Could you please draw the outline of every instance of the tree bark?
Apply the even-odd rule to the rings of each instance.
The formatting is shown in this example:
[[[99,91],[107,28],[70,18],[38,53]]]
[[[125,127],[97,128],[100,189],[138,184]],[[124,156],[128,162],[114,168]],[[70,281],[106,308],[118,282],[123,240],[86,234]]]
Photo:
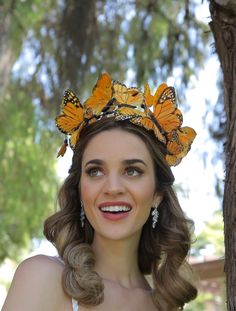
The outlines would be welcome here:
[[[225,263],[226,281],[227,303],[227,309],[231,311],[236,311],[236,0],[210,0],[210,10],[212,21],[209,23],[214,36],[216,52],[218,54],[222,69],[224,78],[224,102],[227,119],[227,140],[225,148],[225,156],[226,160],[225,167],[226,174],[225,179],[225,184],[223,206],[224,223],[225,245]]]

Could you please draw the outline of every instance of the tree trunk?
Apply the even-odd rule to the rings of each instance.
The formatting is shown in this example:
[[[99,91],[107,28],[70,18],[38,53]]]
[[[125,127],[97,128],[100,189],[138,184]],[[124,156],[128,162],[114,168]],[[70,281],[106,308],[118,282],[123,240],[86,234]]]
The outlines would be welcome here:
[[[225,148],[226,166],[225,164],[226,173],[223,206],[225,241],[225,264],[226,280],[227,302],[227,309],[231,311],[236,311],[236,0],[210,0],[210,10],[212,21],[209,23],[214,36],[216,51],[219,57],[224,77],[224,102],[227,119],[227,140]]]

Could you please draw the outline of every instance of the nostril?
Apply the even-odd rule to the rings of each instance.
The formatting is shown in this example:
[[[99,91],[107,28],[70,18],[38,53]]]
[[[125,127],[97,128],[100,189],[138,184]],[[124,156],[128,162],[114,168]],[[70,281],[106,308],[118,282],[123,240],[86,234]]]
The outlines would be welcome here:
[[[108,177],[104,186],[104,190],[105,192],[114,194],[115,193],[123,193],[124,191],[124,186],[122,181],[120,177],[114,176],[110,176],[109,179]]]

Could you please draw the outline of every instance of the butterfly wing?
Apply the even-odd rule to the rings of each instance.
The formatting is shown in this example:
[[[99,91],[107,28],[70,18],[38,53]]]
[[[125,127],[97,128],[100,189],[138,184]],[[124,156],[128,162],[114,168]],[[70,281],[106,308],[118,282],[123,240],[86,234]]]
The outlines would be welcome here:
[[[169,166],[176,166],[181,162],[181,158],[180,160],[177,156],[174,155],[171,155],[167,154],[165,158]]]
[[[132,122],[132,123],[143,127],[147,130],[152,130],[160,142],[166,143],[166,139],[164,135],[162,134],[158,128],[148,116],[137,116],[131,119],[130,118],[130,122]]]
[[[127,105],[123,104],[120,104],[116,105],[117,109],[113,111],[116,113],[115,114],[115,118],[119,120],[124,120],[133,118],[139,115],[141,116],[143,114],[143,116],[145,116],[142,112],[135,109],[135,106]]]
[[[147,107],[151,107],[155,105],[156,98],[151,94],[150,88],[148,84],[146,83],[144,86],[144,94],[145,104]]]
[[[83,106],[81,104],[79,99],[74,91],[70,89],[67,89],[64,94],[63,104],[65,105],[69,102],[76,106],[81,107],[79,108],[83,108]]]
[[[194,129],[190,127],[182,127],[178,132],[179,139],[180,143],[187,147],[191,145],[196,136],[196,133]]]
[[[180,127],[181,127],[183,119],[181,111],[178,109],[177,108],[173,110],[170,104],[166,102],[166,103],[163,104],[162,110],[159,115],[158,122],[164,130],[165,132],[169,132]]]
[[[79,128],[78,128],[71,134],[70,139],[70,146],[74,151],[74,149],[79,138],[80,133],[86,123],[84,120],[80,125]]]
[[[67,140],[66,138],[63,143],[58,152],[57,157],[62,156],[63,157],[66,151],[68,145]]]
[[[176,102],[175,92],[173,87],[168,87],[166,83],[164,83],[159,86],[154,96],[154,101],[150,94],[146,90],[146,95],[149,100],[153,102],[153,113],[155,118],[160,126],[163,130],[163,131],[167,133],[180,127],[182,123],[182,115],[181,110],[177,109]]]
[[[71,134],[80,124],[83,120],[83,108],[78,98],[75,93],[71,90],[67,90],[64,95],[63,103],[62,114],[57,117],[56,120],[56,124],[60,131],[66,134]]]
[[[109,102],[111,100],[112,96],[112,81],[110,77],[107,73],[102,73],[97,81],[97,82],[94,88],[93,87],[92,95],[85,101],[84,105],[87,110],[91,112],[95,115],[99,115]]]
[[[119,104],[123,104],[132,105],[138,108],[141,108],[143,104],[144,100],[144,98],[143,93],[137,88],[133,88],[135,87],[128,88],[123,84],[120,83],[116,81],[114,81],[113,84],[113,96],[117,101]]]
[[[181,161],[183,157],[185,157],[189,151],[191,147],[191,145],[196,136],[196,133],[192,128],[188,127],[184,127],[180,129],[172,132],[167,135],[168,137],[167,149],[168,153],[166,157],[166,159],[169,165],[173,165],[173,166],[177,165]]]

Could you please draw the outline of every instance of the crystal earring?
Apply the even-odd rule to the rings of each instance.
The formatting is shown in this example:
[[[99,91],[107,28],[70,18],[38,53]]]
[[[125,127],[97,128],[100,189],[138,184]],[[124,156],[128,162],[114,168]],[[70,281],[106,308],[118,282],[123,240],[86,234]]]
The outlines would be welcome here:
[[[152,216],[152,226],[153,230],[155,228],[158,221],[159,216],[159,212],[157,208],[157,206],[155,207],[154,208],[151,214]]]
[[[85,215],[83,203],[81,200],[81,207],[80,218],[81,226],[83,229],[84,225]]]

